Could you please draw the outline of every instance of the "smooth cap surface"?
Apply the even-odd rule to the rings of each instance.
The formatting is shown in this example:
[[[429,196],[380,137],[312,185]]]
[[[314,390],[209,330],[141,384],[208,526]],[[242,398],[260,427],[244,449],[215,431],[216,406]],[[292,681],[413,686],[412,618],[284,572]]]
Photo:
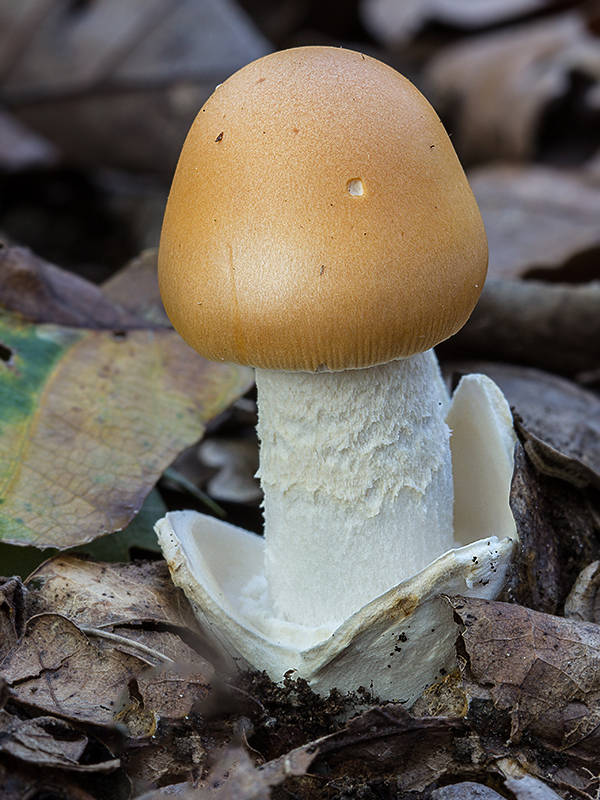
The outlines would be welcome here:
[[[487,268],[487,243],[479,211],[453,147],[436,113],[416,88],[395,70],[363,54],[339,48],[305,47],[273,53],[244,67],[216,89],[194,121],[180,156],[165,215],[159,254],[159,278],[163,301],[172,323],[189,344],[206,357],[268,368],[295,370],[364,368],[426,350],[458,331],[469,316],[481,292]]]

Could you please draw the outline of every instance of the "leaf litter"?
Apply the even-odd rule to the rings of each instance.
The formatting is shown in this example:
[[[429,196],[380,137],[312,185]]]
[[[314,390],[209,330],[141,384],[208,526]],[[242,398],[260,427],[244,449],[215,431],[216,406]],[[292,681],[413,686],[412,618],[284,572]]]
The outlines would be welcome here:
[[[117,565],[88,562],[61,555],[40,568],[24,587],[17,581],[10,584],[12,594],[18,591],[27,623],[0,663],[0,676],[5,680],[6,748],[20,749],[35,765],[52,761],[54,768],[77,773],[86,738],[104,741],[109,753],[91,762],[90,771],[125,770],[133,781],[135,797],[158,784],[192,796],[228,798],[268,797],[282,784],[299,798],[319,798],[326,785],[337,791],[362,786],[364,791],[432,791],[438,784],[494,776],[498,782],[508,776],[505,759],[528,758],[529,774],[560,789],[567,763],[582,787],[597,748],[599,676],[600,628],[511,605],[455,598],[452,605],[462,624],[462,672],[442,679],[409,713],[401,704],[380,705],[366,694],[317,698],[304,682],[288,677],[282,686],[273,685],[264,675],[228,674],[211,666],[185,599],[171,589],[163,562],[143,562]],[[181,640],[169,658],[152,636],[159,630]],[[560,777],[543,765],[557,752],[563,753]],[[0,625],[14,614],[7,603],[0,605]]]
[[[538,20],[468,40],[443,50],[429,62],[425,77],[428,93],[435,107],[454,132],[454,143],[460,156],[469,163],[486,160],[516,161],[534,157],[543,147],[544,123],[551,108],[557,108],[557,119],[562,122],[560,141],[563,158],[570,137],[582,127],[589,131],[592,140],[597,129],[589,118],[588,110],[594,106],[594,87],[598,85],[600,56],[594,31],[593,10],[579,7],[556,17]],[[585,76],[585,91],[578,93],[574,87],[574,75]],[[573,148],[579,158],[586,145],[578,139]],[[590,158],[597,148],[597,140],[588,153]],[[560,111],[567,107],[570,112],[561,119]],[[570,96],[574,102],[570,106],[566,105]]]
[[[250,370],[233,365],[217,364],[201,359],[170,329],[140,322],[131,311],[122,311],[96,287],[39,260],[25,250],[5,249],[9,269],[0,285],[0,304],[17,305],[21,315],[0,311],[0,407],[3,413],[0,428],[0,540],[12,544],[68,548],[124,528],[133,518],[166,467],[181,450],[201,438],[206,422],[246,391],[252,381]],[[22,314],[37,318],[56,314],[70,326],[27,322]],[[27,302],[18,302],[20,277],[33,282],[34,289]],[[46,299],[60,289],[73,315],[66,320],[63,301],[46,307]],[[86,328],[71,326],[81,321],[86,307],[90,309]],[[115,330],[111,324],[129,320],[129,325]]]
[[[510,500],[524,546],[507,591],[513,603],[482,609],[456,597],[456,614],[464,614],[464,631],[457,643],[460,668],[431,687],[411,711],[366,696],[318,698],[292,676],[276,687],[265,676],[229,674],[206,647],[184,600],[169,584],[165,569],[159,563],[96,564],[58,556],[36,571],[24,585],[16,578],[0,584],[0,709],[8,736],[0,739],[0,795],[12,800],[36,791],[72,798],[107,797],[182,797],[415,798],[508,797],[524,800],[556,796],[595,798],[598,792],[596,650],[594,628],[562,627],[584,621],[550,616],[574,608],[590,627],[595,597],[593,563],[599,558],[594,480],[593,402],[587,408],[586,430],[574,428],[576,413],[571,389],[552,384],[545,414],[519,417],[521,443]],[[593,374],[598,362],[594,344],[595,285],[549,286],[538,279],[584,281],[592,277],[598,241],[592,222],[597,187],[581,174],[501,168],[483,175],[479,190],[484,213],[491,221],[492,273],[529,280],[491,283],[485,321],[463,345],[466,354],[520,362],[576,376]],[[13,310],[27,319],[36,335],[52,325],[68,345],[91,333],[167,332],[155,281],[155,253],[149,251],[101,289],[75,285],[55,268],[34,263],[12,282]],[[50,6],[31,0],[28,14],[15,21],[21,48],[3,51],[17,65],[10,88],[23,119],[29,116],[50,134],[74,107],[76,142],[57,136],[64,149],[85,159],[102,152],[110,163],[131,164],[167,151],[149,137],[133,156],[121,147],[115,117],[103,113],[98,97],[62,96],[52,109],[52,86],[43,100],[44,86],[23,83],[27,59],[38,71],[53,40],[76,41],[68,14],[62,34],[50,8],[45,33],[32,43],[34,13],[42,20]],[[513,13],[495,3],[486,23],[464,4],[465,26],[493,24]],[[92,34],[109,3],[83,5],[82,26]],[[491,336],[495,324],[510,330],[527,311],[524,336]],[[82,75],[92,88],[100,86],[95,55]],[[32,305],[19,307],[19,279],[34,297]],[[556,202],[567,192],[579,204],[576,215]],[[70,305],[52,304],[52,292],[59,287],[70,296]],[[515,389],[515,408],[527,409],[534,399]],[[3,343],[6,369],[14,369],[16,349]],[[168,82],[186,113],[185,85]],[[502,642],[510,641],[514,661],[503,664]],[[519,207],[518,241],[507,212]],[[88,684],[79,700],[71,671]],[[26,653],[38,655],[37,671],[25,668]],[[105,74],[115,75],[109,41]],[[125,25],[119,40],[141,31]],[[530,146],[539,146],[535,131],[527,129]],[[104,709],[93,709],[94,685]],[[147,105],[158,101],[145,85]],[[552,343],[557,326],[568,333]],[[86,296],[97,311],[86,316]],[[481,664],[493,663],[490,681]],[[80,136],[91,120],[92,137]],[[547,638],[560,645],[548,652]],[[117,102],[117,119],[127,119]],[[515,3],[516,16],[528,3]],[[536,291],[544,300],[533,308]],[[557,320],[557,309],[569,312]]]

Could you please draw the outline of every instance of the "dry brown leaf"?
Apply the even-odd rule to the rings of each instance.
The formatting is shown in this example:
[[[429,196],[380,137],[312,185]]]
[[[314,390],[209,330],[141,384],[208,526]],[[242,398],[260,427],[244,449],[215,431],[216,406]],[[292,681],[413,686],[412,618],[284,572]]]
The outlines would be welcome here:
[[[92,787],[85,789],[78,785],[76,776],[71,773],[60,773],[46,768],[38,769],[33,767],[29,764],[23,765],[13,762],[6,764],[0,762],[0,797],[4,800],[24,800],[24,798],[60,798],[60,800],[105,800],[107,794],[101,795],[93,791]],[[115,790],[114,800],[124,800],[128,796]],[[105,789],[118,789],[112,784],[109,788],[105,783]]]
[[[78,625],[101,627],[149,622],[158,625],[189,630],[196,630],[195,619],[188,603],[181,592],[173,587],[165,561],[118,564],[97,563],[70,556],[58,556],[42,564],[29,578],[30,602],[33,613],[54,611],[68,617]]]
[[[122,653],[115,649],[104,652],[73,623],[59,614],[46,613],[29,618],[22,639],[0,664],[0,674],[8,684],[11,701],[19,706],[43,714],[51,714],[72,721],[85,722],[100,726],[113,726],[115,713],[131,679],[146,667],[146,662],[140,658]]]
[[[173,719],[183,719],[202,703],[210,691],[210,680],[213,671],[193,672],[189,669],[169,669],[164,667],[147,670],[136,679],[137,688],[142,698],[144,708],[157,714],[160,718]]]
[[[600,253],[600,182],[585,173],[572,170],[560,170],[538,165],[511,166],[496,165],[470,170],[469,179],[483,217],[489,244],[489,275],[493,278],[511,278],[520,277],[570,281],[600,279],[599,257]]]
[[[25,590],[19,578],[13,577],[0,582],[0,662],[17,642],[22,633],[25,620]]]
[[[575,74],[583,76],[587,82],[580,95],[572,95],[578,101],[578,108],[570,108],[568,135],[586,117],[590,126],[590,112],[594,105],[593,94],[600,75],[600,49],[597,41],[580,13],[573,11],[564,15],[482,36],[445,50],[431,62],[426,75],[429,96],[442,117],[447,117],[455,146],[465,161],[532,158],[539,141],[542,116],[551,103],[562,101],[570,95],[572,78]]]
[[[78,625],[99,650],[109,655],[113,650],[133,656],[150,667],[131,677],[130,696],[119,718],[127,724],[131,735],[140,736],[150,735],[155,731],[157,718],[183,718],[207,696],[214,670],[210,663],[187,643],[192,642],[199,648],[204,647],[192,612],[182,593],[174,589],[164,562],[105,564],[60,556],[45,563],[29,577],[29,606],[31,613],[54,612],[63,615]],[[207,648],[205,655],[212,655]]]
[[[206,749],[212,750],[216,746],[215,741],[199,735],[198,730],[180,721],[168,727],[168,734],[164,734],[165,726],[161,725],[153,740],[137,741],[123,756],[128,774],[133,781],[136,797],[139,792],[146,792],[151,786],[164,786],[166,782],[170,784],[177,782],[179,792],[183,788],[180,782],[191,780],[205,770],[209,754]],[[187,782],[185,787],[192,787]],[[164,793],[156,796],[163,797]]]
[[[582,621],[594,622],[600,625],[600,561],[596,560],[587,565],[578,576],[565,602],[564,613],[565,617]]]
[[[3,410],[0,431],[0,539],[10,543],[63,548],[80,544],[124,527],[141,507],[145,497],[177,453],[201,437],[205,423],[251,386],[252,377],[249,369],[204,361],[191,350],[174,331],[164,329],[111,332],[26,324],[9,315],[0,316],[0,339],[5,357],[0,362],[0,406]]]
[[[146,321],[149,325],[170,326],[161,301],[158,282],[157,249],[147,249],[127,264],[107,281],[103,285],[102,290],[103,294],[115,303],[126,309],[131,314]]]
[[[550,284],[538,281],[525,281],[489,279],[486,283],[478,305],[464,328],[438,350],[447,358],[459,354],[522,364],[578,377],[597,369],[600,361],[600,281],[579,286]]]
[[[62,269],[40,258],[27,248],[14,246],[0,247],[0,307],[20,314],[30,321],[40,323],[48,322],[71,327],[97,328],[119,330],[149,326],[108,298],[100,288],[73,273]]]
[[[592,505],[593,500],[567,482],[540,474],[525,455],[522,447],[518,444],[515,456],[515,471],[511,487],[510,502],[520,539],[520,546],[515,555],[502,598],[548,613],[556,613],[565,600],[580,570],[593,559],[600,557],[599,522],[599,509]]]
[[[268,45],[232,0],[96,0],[92,3],[38,0],[15,4],[12,0],[2,0],[0,7],[0,75],[3,85],[0,98],[18,117],[53,141],[70,159],[163,173],[170,176],[187,129],[202,103],[218,83],[240,66],[267,53]]]
[[[298,763],[305,771],[310,763],[312,772],[324,772],[331,778],[347,775],[376,776],[393,775],[400,791],[421,791],[443,775],[455,768],[453,740],[464,732],[463,721],[444,718],[414,718],[398,703],[380,707],[376,707],[353,719],[341,730],[297,748],[289,753],[262,766],[261,771],[274,771],[278,776],[290,766]],[[312,757],[312,763],[304,761],[308,755]]]
[[[467,657],[470,675],[480,688],[485,687],[497,708],[508,712],[511,720],[511,740],[516,743],[525,732],[533,733],[543,741],[573,753],[596,756],[600,745],[600,626],[552,616],[511,604],[466,598],[455,598],[450,601],[457,618],[464,626],[462,638]]]
[[[4,711],[0,711],[0,752],[22,761],[45,767],[53,767],[82,772],[109,772],[120,768],[119,758],[97,763],[83,763],[81,759],[88,744],[88,737],[63,720],[52,717],[40,717],[22,720],[15,716]]]

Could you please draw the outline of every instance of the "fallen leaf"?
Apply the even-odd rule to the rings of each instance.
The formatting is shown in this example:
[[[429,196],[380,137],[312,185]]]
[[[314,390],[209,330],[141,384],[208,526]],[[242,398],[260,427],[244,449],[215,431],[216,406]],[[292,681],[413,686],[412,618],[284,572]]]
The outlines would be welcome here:
[[[182,791],[181,782],[189,780],[195,782],[195,777],[206,770],[209,752],[217,746],[214,738],[204,736],[187,721],[179,721],[166,725],[161,722],[152,739],[136,740],[135,745],[127,749],[124,755],[127,772],[134,784],[135,796],[140,792],[146,792],[150,786],[162,786],[166,783],[178,782],[178,792]],[[165,795],[158,793],[158,798]],[[190,783],[184,785],[191,788]]]
[[[578,487],[590,486],[600,488],[600,397],[566,379],[540,370],[513,365],[488,362],[465,362],[458,366],[444,365],[447,370],[453,369],[459,373],[482,372],[488,375],[500,386],[510,405],[515,411],[515,428],[523,440],[526,452],[539,471],[552,477],[560,478]]]
[[[556,613],[564,602],[579,571],[594,558],[600,557],[600,527],[598,511],[592,504],[593,500],[567,482],[540,474],[527,457],[519,443],[515,453],[515,466],[510,495],[510,502],[520,539],[520,546],[515,553],[502,598],[547,613]]]
[[[590,24],[589,30],[581,12],[574,10],[560,16],[502,30],[447,48],[430,62],[425,75],[427,94],[453,134],[453,142],[461,158],[469,163],[487,160],[514,160],[532,158],[539,148],[543,133],[544,114],[552,104],[563,112],[562,120],[565,131],[560,141],[564,152],[569,137],[578,136],[579,158],[583,147],[578,127],[585,127],[586,135],[593,140],[591,111],[594,106],[594,93],[600,73],[600,52]],[[582,76],[584,88],[577,92],[572,88],[574,75]],[[588,155],[592,155],[597,146],[597,140]]]
[[[545,7],[556,5],[549,0],[488,0],[484,2],[474,3],[469,0],[405,0],[401,3],[391,0],[362,0],[361,13],[365,26],[374,37],[388,47],[397,47],[413,39],[429,25],[434,24],[469,30],[475,30],[501,24],[525,16]]]
[[[57,159],[57,153],[54,147],[42,137],[26,128],[11,115],[2,110],[0,114],[0,167],[4,172],[17,171],[34,167],[53,165]]]
[[[597,222],[600,211],[600,182],[583,172],[572,170],[562,170],[540,165],[504,165],[500,164],[473,169],[469,173],[469,180],[483,217],[489,244],[489,275],[493,278],[526,278],[571,281],[600,279],[598,260],[600,249],[600,231]]]
[[[554,746],[570,752],[596,756],[600,742],[600,627],[591,623],[584,623],[553,616],[512,604],[467,598],[453,598],[450,602],[457,620],[465,627],[461,635],[468,661],[468,669],[473,681],[488,692],[496,707],[509,713],[511,721],[511,740],[516,743],[528,731]]]
[[[74,6],[68,1],[49,3],[45,0],[30,0],[24,12],[10,0],[0,3],[1,32],[0,43],[0,74],[4,76],[0,100],[20,119],[55,143],[70,160],[159,173],[170,176],[187,130],[200,106],[218,83],[244,64],[267,53],[268,44],[231,0],[143,0],[99,0]]]
[[[44,714],[50,714],[72,721],[85,722],[100,726],[113,726],[115,713],[132,677],[146,667],[145,661],[114,649],[103,653],[76,625],[61,615],[46,613],[29,618],[22,638],[0,665],[0,673],[8,684],[11,702],[18,707]]]
[[[166,513],[167,508],[158,491],[154,488],[144,501],[142,507],[131,522],[122,531],[102,536],[84,545],[69,549],[70,553],[83,554],[100,561],[125,562],[136,556],[150,552],[161,553],[153,527],[154,523]],[[4,572],[11,575],[17,575],[24,579],[45,561],[57,555],[59,551],[55,548],[40,549],[35,547],[12,545],[0,541],[0,563]]]
[[[27,248],[14,246],[10,247],[0,247],[0,307],[21,315],[30,321],[39,323],[50,322],[58,325],[119,330],[135,327],[144,327],[140,320],[107,298],[100,288],[75,274],[62,269],[40,258]]]
[[[85,763],[82,759],[88,743],[88,737],[63,720],[53,717],[37,717],[33,719],[21,719],[4,711],[0,711],[0,752],[22,761],[40,766],[58,768],[81,772],[110,772],[120,768],[120,760],[115,758],[97,763]]]
[[[176,630],[193,631],[196,627],[193,614],[182,593],[173,587],[165,561],[118,564],[97,563],[70,556],[59,556],[43,564],[29,579],[30,605],[33,614],[54,611],[67,617],[77,624],[100,628],[118,625],[132,625],[138,623],[152,623],[152,627],[169,626]]]
[[[118,653],[134,657],[141,667],[131,675],[119,702],[117,719],[127,726],[130,736],[136,738],[154,736],[159,719],[183,719],[207,697],[215,669],[192,645],[203,649],[203,639],[199,635],[190,607],[181,593],[173,589],[164,561],[115,565],[84,561],[73,557],[59,556],[46,563],[29,578],[29,608],[31,614],[56,613],[69,618],[99,651],[110,657]],[[170,761],[165,771],[173,769]]]
[[[242,800],[268,800],[271,796],[270,788],[282,783],[288,777],[294,775],[303,775],[315,757],[304,748],[289,753],[283,758],[272,761],[256,768],[246,751],[240,747],[230,747],[220,756],[206,780],[206,788],[201,788],[198,794],[199,800]]]
[[[15,645],[22,633],[25,620],[25,589],[19,578],[13,577],[0,582],[0,662]]]
[[[78,777],[70,773],[58,773],[47,768],[37,769],[28,764],[22,765],[12,762],[6,765],[0,761],[0,795],[3,800],[21,800],[38,797],[65,800],[100,800],[101,796],[93,791],[87,791],[78,784]],[[128,796],[115,792],[114,800],[124,800]]]
[[[158,252],[155,247],[144,251],[140,255],[133,259],[102,285],[102,293],[113,302],[124,308],[138,319],[143,319],[153,326],[163,326],[170,327],[161,299],[158,282]]]
[[[579,286],[550,284],[531,280],[524,281],[493,279],[487,281],[478,304],[466,325],[453,337],[437,349],[442,358],[474,356],[487,359],[521,364],[573,376],[580,380],[586,373],[597,369],[600,362],[600,281]]]
[[[596,560],[586,566],[578,576],[565,602],[564,611],[565,617],[582,621],[589,621],[600,625],[600,561]]]
[[[210,690],[210,680],[213,671],[193,672],[189,669],[173,669],[162,667],[146,671],[136,679],[137,688],[142,698],[144,707],[156,713],[160,718],[175,719],[182,719],[189,715],[207,696]]]
[[[5,315],[0,317],[0,404],[3,419],[0,428],[0,453],[4,457],[0,478],[0,539],[9,543],[66,548],[123,528],[141,507],[146,496],[175,455],[202,435],[204,423],[251,386],[251,371],[237,366],[211,363],[200,358],[171,330],[136,330],[127,332],[85,331],[47,325],[35,326]]]

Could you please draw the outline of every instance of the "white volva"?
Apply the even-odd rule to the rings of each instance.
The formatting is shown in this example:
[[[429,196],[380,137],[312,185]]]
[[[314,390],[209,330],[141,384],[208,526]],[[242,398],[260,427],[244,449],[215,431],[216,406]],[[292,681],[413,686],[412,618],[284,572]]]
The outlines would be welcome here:
[[[260,476],[264,491],[265,541],[265,574],[272,606],[276,614],[292,622],[315,625],[339,622],[377,596],[423,569],[433,558],[453,547],[453,492],[449,432],[445,419],[450,401],[432,350],[408,358],[365,369],[315,373],[256,370],[259,414],[258,434],[261,441]]]
[[[265,550],[269,544],[261,537],[195,511],[171,512],[156,524],[157,534],[175,584],[183,588],[210,643],[241,667],[250,664],[280,681],[288,672],[307,679],[315,691],[325,694],[333,687],[346,692],[365,685],[382,699],[400,700],[410,706],[429,684],[455,669],[458,628],[444,594],[496,599],[503,586],[518,533],[509,503],[515,438],[509,406],[498,387],[484,375],[463,376],[450,404],[447,420],[452,430],[451,444],[454,479],[454,548],[443,555],[431,543],[424,567],[414,574],[393,580],[393,587],[379,595],[370,576],[379,572],[381,555],[373,554],[361,574],[335,553],[339,543],[346,540],[343,530],[320,527],[322,553],[310,546],[310,558],[329,574],[337,567],[335,596],[348,612],[343,620],[319,624],[325,613],[296,622],[284,619],[269,603],[265,571]],[[291,576],[303,575],[317,591],[311,599],[299,598],[310,589],[298,587],[296,600],[314,608],[330,602],[325,585],[295,564],[281,563],[282,571]],[[406,542],[416,542],[421,532],[406,530]],[[404,556],[399,556],[398,573],[405,569]],[[310,532],[299,529],[306,543]],[[386,555],[385,559],[393,566],[396,559]]]

